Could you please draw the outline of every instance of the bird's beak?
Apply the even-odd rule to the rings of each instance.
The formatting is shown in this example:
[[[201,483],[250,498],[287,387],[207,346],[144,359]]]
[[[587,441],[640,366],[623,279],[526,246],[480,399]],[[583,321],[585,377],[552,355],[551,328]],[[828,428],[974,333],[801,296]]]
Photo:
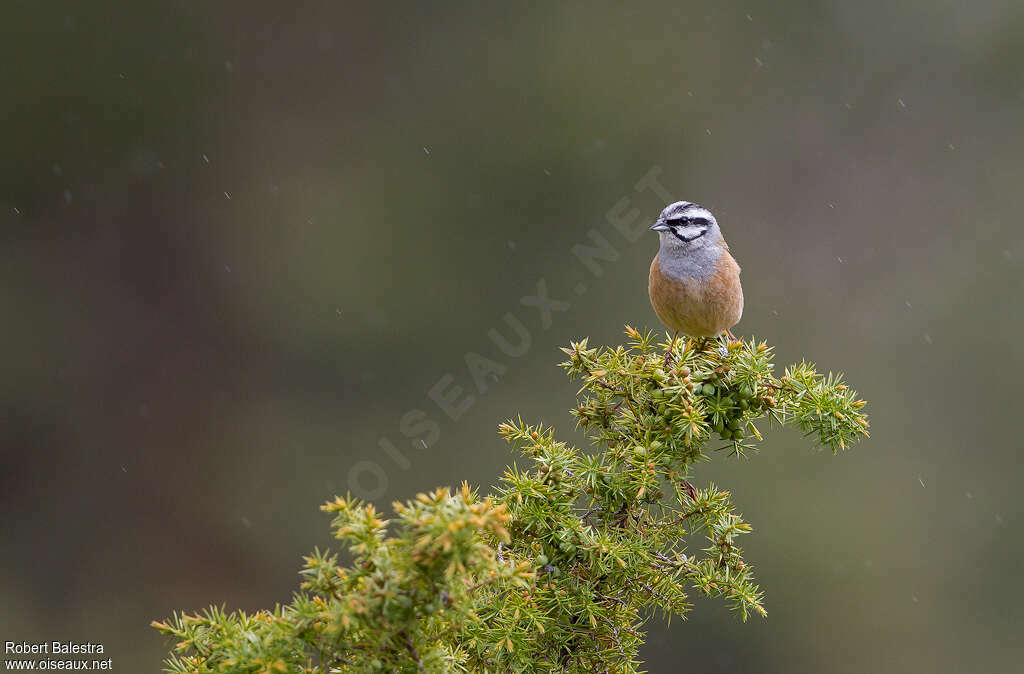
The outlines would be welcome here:
[[[669,231],[671,230],[670,226],[669,226],[660,220],[650,227],[650,230],[658,232]]]

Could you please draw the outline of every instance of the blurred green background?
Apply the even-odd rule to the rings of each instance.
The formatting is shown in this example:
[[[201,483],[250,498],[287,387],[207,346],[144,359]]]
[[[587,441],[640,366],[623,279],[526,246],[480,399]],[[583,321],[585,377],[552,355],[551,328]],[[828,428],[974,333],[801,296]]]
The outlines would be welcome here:
[[[768,619],[741,624],[719,603],[698,600],[687,622],[652,621],[644,655],[652,672],[1020,672],[1022,609],[1018,402],[1024,355],[1021,339],[1024,5],[1018,2],[811,2],[510,5],[284,2],[7,2],[1,27],[0,394],[3,433],[0,448],[0,639],[101,641],[119,672],[157,671],[169,644],[147,625],[177,609],[267,607],[291,597],[303,553],[332,543],[319,503],[355,487],[383,506],[439,484],[491,486],[512,459],[495,426],[511,415],[554,424],[570,439],[573,386],[556,367],[559,345],[588,334],[595,343],[618,343],[622,324],[658,327],[645,292],[654,235],[629,241],[607,217],[624,197],[639,224],[654,220],[664,200],[634,186],[654,168],[673,198],[697,201],[713,209],[742,267],[747,310],[737,332],[773,342],[780,366],[804,357],[843,372],[869,403],[873,438],[839,457],[816,453],[794,432],[770,431],[761,453],[741,462],[721,454],[696,475],[727,487],[756,530],[745,545],[767,595]],[[452,422],[427,395],[444,376],[471,392],[467,351],[500,361],[508,370]],[[487,335],[508,312],[520,319],[532,338],[524,356],[504,357]],[[597,276],[570,253],[596,230],[618,253]],[[440,436],[424,446],[401,435],[400,419],[417,408],[438,424]],[[549,296],[569,304],[544,327],[541,312],[520,302],[544,279]]]

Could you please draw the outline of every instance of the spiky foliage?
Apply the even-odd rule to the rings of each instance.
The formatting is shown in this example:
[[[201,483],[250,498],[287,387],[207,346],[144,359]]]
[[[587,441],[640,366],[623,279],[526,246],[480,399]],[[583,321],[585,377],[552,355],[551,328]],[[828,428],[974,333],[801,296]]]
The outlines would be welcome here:
[[[781,378],[774,377],[771,349],[763,343],[728,340],[665,340],[627,326],[628,346],[590,348],[586,340],[570,345],[562,367],[582,384],[573,414],[596,448],[586,452],[555,440],[553,430],[513,420],[500,425],[500,433],[529,460],[527,467],[510,466],[493,496],[481,498],[465,484],[454,494],[445,488],[393,506],[395,521],[383,520],[372,505],[341,497],[322,507],[335,515],[332,525],[351,558],[343,565],[336,555],[316,552],[306,559],[301,589],[290,604],[250,615],[213,608],[200,615],[179,615],[153,626],[178,641],[165,671],[197,673],[471,672],[635,672],[646,620],[653,614],[684,616],[689,609],[688,591],[724,598],[743,620],[753,614],[764,616],[763,595],[737,541],[752,528],[734,509],[728,490],[694,486],[691,469],[715,448],[743,456],[762,438],[755,420],[795,425],[821,446],[838,453],[869,432],[862,401],[836,375],[821,376],[808,362],[789,368]]]

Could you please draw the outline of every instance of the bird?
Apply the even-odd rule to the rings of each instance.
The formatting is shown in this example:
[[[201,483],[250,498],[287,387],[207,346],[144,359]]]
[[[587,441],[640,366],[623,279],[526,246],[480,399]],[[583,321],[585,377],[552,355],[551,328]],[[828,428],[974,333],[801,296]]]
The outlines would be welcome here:
[[[724,333],[734,339],[731,329],[741,320],[744,302],[740,278],[740,267],[731,254],[714,215],[706,208],[688,201],[677,201],[664,208],[650,230],[657,232],[660,238],[660,247],[651,264],[648,289],[651,303],[659,319],[675,333],[666,359],[672,352],[679,334],[701,339],[716,338]]]

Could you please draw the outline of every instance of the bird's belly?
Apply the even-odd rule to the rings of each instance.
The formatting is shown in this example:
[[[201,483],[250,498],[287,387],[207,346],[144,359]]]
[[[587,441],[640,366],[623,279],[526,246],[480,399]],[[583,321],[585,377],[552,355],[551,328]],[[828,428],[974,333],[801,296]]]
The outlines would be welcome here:
[[[652,305],[659,318],[671,329],[695,337],[714,337],[735,325],[741,317],[743,305],[742,292],[739,282],[739,270],[736,264],[720,266],[719,272],[704,280],[692,279],[676,279],[662,273],[656,257],[651,269],[649,289]]]

